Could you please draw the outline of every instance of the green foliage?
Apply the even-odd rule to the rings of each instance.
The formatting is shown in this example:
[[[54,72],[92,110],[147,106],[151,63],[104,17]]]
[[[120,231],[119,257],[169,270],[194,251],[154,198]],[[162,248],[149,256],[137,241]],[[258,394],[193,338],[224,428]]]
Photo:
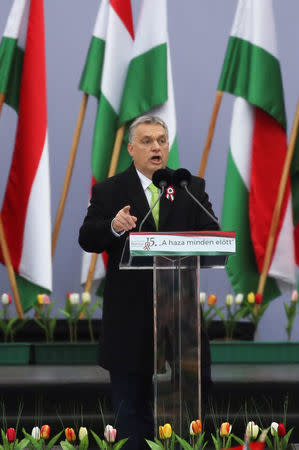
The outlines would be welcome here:
[[[5,318],[3,318],[5,314],[3,310],[0,313],[0,328],[4,336],[4,342],[14,342],[14,338],[17,332],[24,327],[28,320],[27,318],[21,319],[20,320],[18,316],[11,319]]]
[[[291,337],[293,325],[294,320],[296,316],[297,302],[293,301],[291,301],[290,305],[284,303],[284,307],[287,319],[287,323],[286,330],[289,342],[291,339]]]
[[[53,301],[51,304],[47,305],[42,305],[41,309],[38,305],[34,305],[34,307],[37,313],[37,317],[34,317],[34,320],[37,325],[44,331],[45,335],[46,342],[53,342],[54,340],[54,333],[57,321],[57,317],[50,318],[51,314],[51,313],[56,301]]]

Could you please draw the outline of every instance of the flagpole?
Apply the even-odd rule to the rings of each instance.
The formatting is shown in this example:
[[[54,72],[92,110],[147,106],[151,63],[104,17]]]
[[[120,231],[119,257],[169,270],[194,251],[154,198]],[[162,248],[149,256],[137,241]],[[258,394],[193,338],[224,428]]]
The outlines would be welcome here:
[[[125,124],[123,124],[117,131],[114,144],[110,165],[108,173],[108,178],[114,176],[116,172],[118,163],[123,139],[125,130]],[[84,292],[90,292],[96,266],[98,255],[97,253],[93,253],[92,256],[87,277],[86,283],[84,288]]]
[[[204,177],[204,175],[210,150],[212,141],[213,139],[215,128],[216,123],[222,99],[223,93],[224,92],[218,90],[216,94],[214,105],[207,136],[199,169],[198,174],[199,177]]]
[[[10,284],[15,302],[16,308],[18,314],[20,319],[24,319],[24,315],[17,286],[14,270],[12,265],[9,251],[6,240],[5,235],[1,214],[0,215],[0,243],[3,255],[5,265],[6,265],[8,273]]]
[[[274,211],[272,216],[272,220],[265,253],[262,272],[260,276],[258,286],[257,293],[261,294],[263,295],[271,260],[274,246],[275,239],[277,231],[281,208],[289,174],[297,136],[298,132],[299,122],[299,100],[298,102],[295,117],[292,130],[288,147],[284,164],[281,178]]]
[[[68,192],[73,170],[78,145],[85,114],[88,98],[88,94],[84,93],[83,96],[79,112],[76,126],[74,134],[67,167],[65,177],[64,183],[57,212],[56,217],[54,228],[52,235],[52,259],[53,259],[56,247],[58,236],[65,207],[66,200]]]
[[[5,95],[4,93],[0,93],[0,117],[1,115],[2,109],[5,99]]]

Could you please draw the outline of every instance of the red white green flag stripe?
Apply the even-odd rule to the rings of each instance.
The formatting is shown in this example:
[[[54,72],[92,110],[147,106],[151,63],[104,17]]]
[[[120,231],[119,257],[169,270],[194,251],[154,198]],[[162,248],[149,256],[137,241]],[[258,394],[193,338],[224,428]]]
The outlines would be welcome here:
[[[115,137],[117,131],[120,106],[126,77],[131,55],[134,36],[131,0],[102,0],[95,25],[91,42],[79,88],[85,92],[98,97],[98,106],[94,129],[91,167],[92,167],[93,182],[99,182],[107,176],[110,164]],[[85,283],[90,260],[90,256],[84,253],[83,260],[81,282]],[[119,166],[126,169],[131,162],[127,150],[120,154]],[[103,263],[100,257],[93,280],[103,277]]]
[[[236,95],[232,121],[223,208],[222,224],[224,230],[232,230],[236,232],[237,242],[237,255],[230,257],[227,269],[234,291],[241,292],[256,291],[260,274],[262,269],[271,222],[286,153],[286,123],[280,65],[278,61],[272,0],[239,0],[218,89]],[[264,295],[267,300],[280,295],[284,288],[291,288],[295,282],[295,268],[290,185],[289,179],[283,202],[268,278]]]
[[[52,290],[51,245],[50,193],[47,129],[46,86],[44,22],[43,4],[42,0],[15,0],[12,7],[0,47],[0,80],[4,81],[3,74],[7,73],[6,82],[0,85],[6,95],[6,100],[13,99],[19,99],[12,106],[19,111],[17,130],[14,151],[1,213],[7,241],[14,269],[18,275],[18,283],[23,309],[28,310],[36,301],[36,294]],[[13,82],[20,79],[20,84]],[[13,65],[22,61],[22,64]]]
[[[143,0],[133,48],[133,54],[128,73],[121,105],[119,120],[118,124],[128,123],[140,115],[145,114],[153,114],[161,117],[167,124],[169,128],[169,134],[170,152],[168,165],[173,168],[177,168],[179,163],[177,142],[176,135],[176,124],[174,94],[172,76],[169,43],[167,20],[167,0]],[[127,141],[125,140],[123,146],[124,152]]]

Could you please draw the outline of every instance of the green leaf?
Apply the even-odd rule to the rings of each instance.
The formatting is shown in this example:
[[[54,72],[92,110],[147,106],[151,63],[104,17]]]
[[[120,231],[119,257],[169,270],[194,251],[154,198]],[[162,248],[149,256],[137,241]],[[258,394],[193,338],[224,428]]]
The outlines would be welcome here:
[[[231,437],[237,442],[241,445],[244,445],[244,440],[243,440],[235,435],[233,434],[231,434]]]
[[[76,450],[76,447],[72,445],[69,441],[65,440],[66,441],[61,441],[60,444],[63,450]]]
[[[28,438],[23,438],[17,445],[16,447],[15,445],[15,450],[22,450],[26,447],[28,446],[29,440]]]
[[[42,447],[42,443],[39,442],[34,439],[30,434],[29,435],[23,427],[22,430],[22,431],[25,436],[31,444],[34,447],[32,448],[41,449]]]
[[[185,450],[193,450],[192,446],[185,440],[180,437],[177,435],[175,435],[175,437],[180,444],[183,448]]]
[[[100,448],[103,450],[105,450],[106,446],[104,445],[105,443],[105,441],[101,441],[103,440],[92,430],[90,430],[91,433],[99,447]]]
[[[70,317],[71,319],[71,314],[64,310],[60,309],[59,310],[63,315],[69,319]]]
[[[128,438],[124,438],[126,439],[123,439],[117,442],[113,447],[114,450],[119,450],[128,440]]]
[[[51,450],[52,448],[58,440],[62,433],[63,433],[63,429],[62,431],[55,435],[48,443],[45,448],[47,450]]]
[[[152,450],[160,450],[162,447],[162,449],[164,448],[162,444],[160,445],[159,445],[156,443],[152,441],[148,440],[146,440],[147,443]]]
[[[88,435],[86,435],[82,440],[79,445],[79,450],[87,450],[89,445]]]

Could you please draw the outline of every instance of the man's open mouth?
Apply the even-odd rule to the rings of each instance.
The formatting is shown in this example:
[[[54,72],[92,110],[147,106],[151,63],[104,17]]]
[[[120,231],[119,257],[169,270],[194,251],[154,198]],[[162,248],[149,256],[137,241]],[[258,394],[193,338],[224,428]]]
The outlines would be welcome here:
[[[161,162],[161,156],[156,155],[152,157],[151,156],[151,161],[156,162]]]

